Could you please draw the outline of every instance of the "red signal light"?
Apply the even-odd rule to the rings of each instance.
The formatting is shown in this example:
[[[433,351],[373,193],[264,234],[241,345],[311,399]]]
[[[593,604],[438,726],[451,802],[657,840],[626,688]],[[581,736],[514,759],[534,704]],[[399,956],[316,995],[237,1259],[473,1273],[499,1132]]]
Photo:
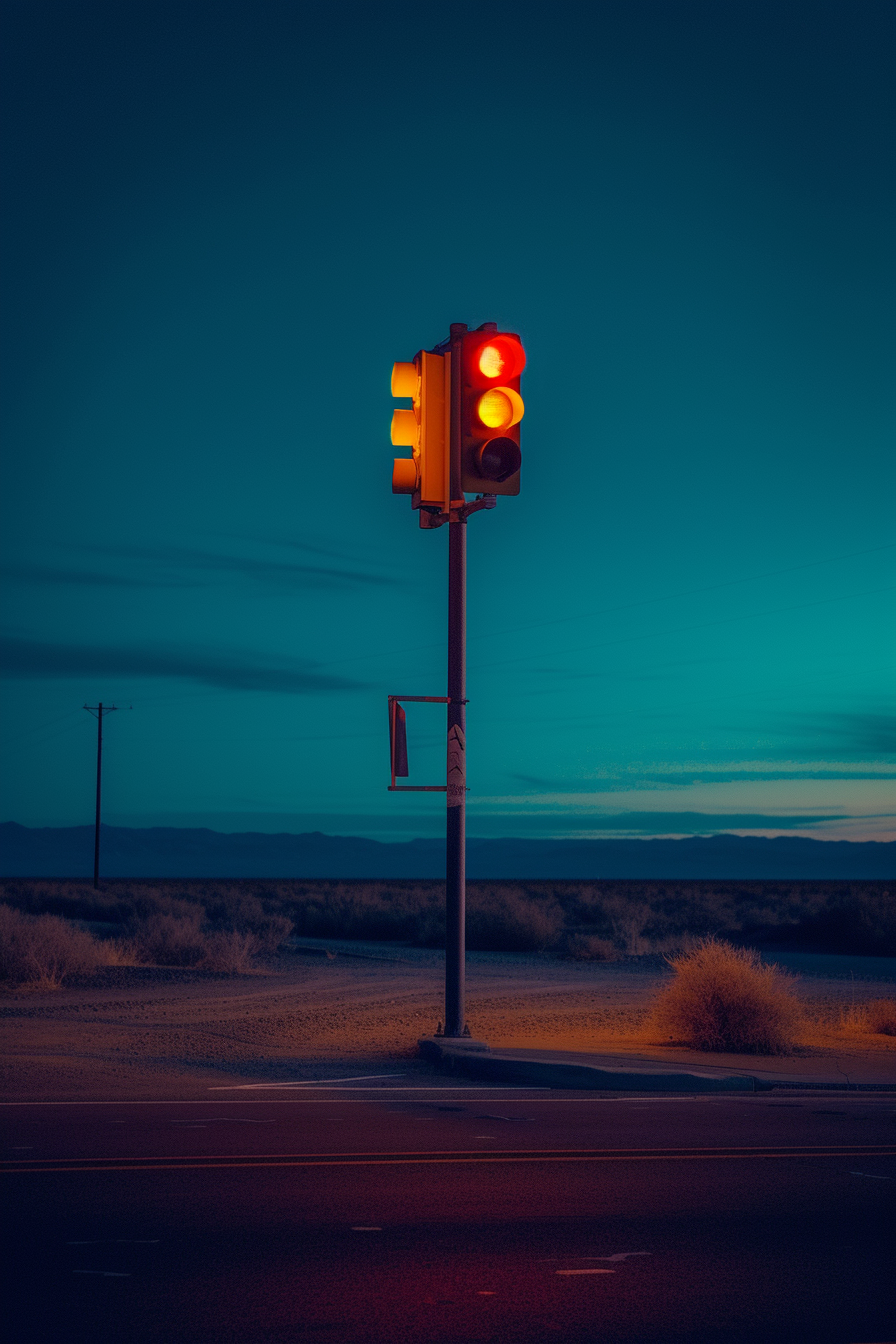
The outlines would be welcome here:
[[[491,381],[501,379],[508,381],[519,377],[525,366],[525,353],[520,342],[512,337],[500,335],[494,337],[478,350],[478,370],[481,376]]]

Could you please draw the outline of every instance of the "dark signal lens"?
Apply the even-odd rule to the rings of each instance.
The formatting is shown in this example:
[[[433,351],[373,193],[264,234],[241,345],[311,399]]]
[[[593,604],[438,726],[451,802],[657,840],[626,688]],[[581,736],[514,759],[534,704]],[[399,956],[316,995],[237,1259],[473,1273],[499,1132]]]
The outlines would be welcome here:
[[[511,438],[495,438],[483,444],[476,450],[475,459],[479,475],[486,480],[497,482],[504,482],[520,470],[521,463],[521,454],[519,445]]]

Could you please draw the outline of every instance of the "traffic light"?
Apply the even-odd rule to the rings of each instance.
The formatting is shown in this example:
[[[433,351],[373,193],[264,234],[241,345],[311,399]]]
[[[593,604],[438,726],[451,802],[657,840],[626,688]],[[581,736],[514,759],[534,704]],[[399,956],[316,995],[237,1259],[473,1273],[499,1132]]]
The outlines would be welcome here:
[[[497,331],[493,323],[462,335],[461,452],[461,482],[463,491],[499,495],[518,495],[520,487],[520,422],[524,413],[524,404],[520,394],[520,377],[527,360],[518,334]]]
[[[394,363],[392,375],[392,396],[398,398],[412,398],[412,407],[396,409],[393,413],[391,435],[393,445],[412,448],[412,457],[393,460],[392,493],[412,495],[412,508],[435,508],[447,512],[450,501],[449,480],[450,356],[420,351],[412,362]]]

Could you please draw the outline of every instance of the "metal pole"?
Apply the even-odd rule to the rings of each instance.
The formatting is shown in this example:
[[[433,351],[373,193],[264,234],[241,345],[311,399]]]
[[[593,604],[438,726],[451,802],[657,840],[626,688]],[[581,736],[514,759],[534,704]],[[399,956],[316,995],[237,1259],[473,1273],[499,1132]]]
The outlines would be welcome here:
[[[450,492],[452,513],[449,529],[447,724],[446,934],[445,1037],[463,1036],[465,1025],[465,752],[466,518],[459,512],[464,502],[460,472],[461,418],[461,337],[467,329],[466,324],[451,324]]]
[[[93,883],[94,889],[98,889],[99,881],[100,831],[101,799],[102,732],[103,712],[103,704],[99,701],[97,714],[98,730],[97,758],[96,810],[95,831],[94,874]]]

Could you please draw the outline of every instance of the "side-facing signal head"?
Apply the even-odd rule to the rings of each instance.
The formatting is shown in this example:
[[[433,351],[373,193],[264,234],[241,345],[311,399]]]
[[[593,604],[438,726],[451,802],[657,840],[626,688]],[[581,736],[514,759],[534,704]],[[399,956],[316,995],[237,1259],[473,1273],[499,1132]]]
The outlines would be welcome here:
[[[411,494],[413,509],[436,507],[439,512],[448,507],[448,416],[450,381],[449,360],[436,352],[420,351],[413,361],[396,362],[392,368],[391,387],[393,397],[411,399],[412,406],[395,409],[392,416],[391,439],[394,446],[411,448],[413,457],[394,460],[392,484],[393,493]]]

